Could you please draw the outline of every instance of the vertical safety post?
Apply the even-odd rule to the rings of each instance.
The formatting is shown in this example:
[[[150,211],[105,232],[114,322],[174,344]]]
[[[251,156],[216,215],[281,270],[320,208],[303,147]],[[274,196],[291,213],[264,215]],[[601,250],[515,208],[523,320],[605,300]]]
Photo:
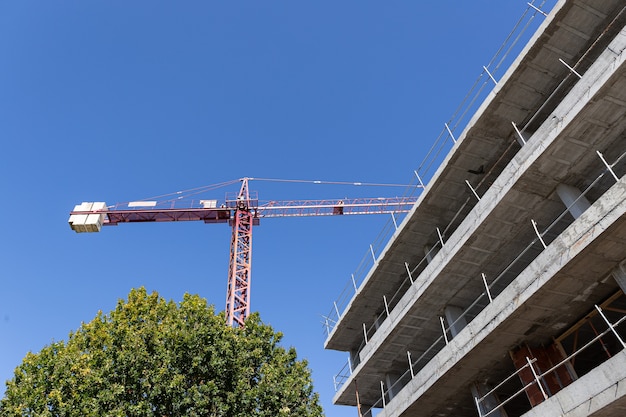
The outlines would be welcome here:
[[[537,373],[532,365],[532,363],[528,357],[526,357],[526,358],[528,365],[532,372],[538,386],[545,400],[549,399],[545,391]]]
[[[489,71],[486,66],[483,66],[484,71],[485,71],[490,78],[494,83],[496,85],[499,83],[496,80]]]
[[[582,78],[582,75],[581,75],[572,67],[566,63],[563,59],[559,58],[559,61],[565,66],[574,74],[580,79]]]
[[[444,243],[442,235],[439,228],[437,227],[436,229],[440,243],[441,243],[441,247],[443,248],[444,247]]]
[[[523,145],[527,144],[526,143],[526,141],[523,136],[521,132],[518,128],[516,124],[513,122],[511,122],[515,130]]]
[[[409,279],[412,285],[414,283],[411,272],[409,266],[408,262],[405,262],[405,267],[407,271]]]
[[[485,274],[483,273],[481,273],[484,285],[485,286],[487,295],[488,295],[489,301],[491,304],[493,301],[492,296],[491,296],[489,287],[487,283]]]
[[[440,316],[440,321],[446,345],[449,343],[448,338],[446,332],[444,320],[444,318]]]
[[[479,202],[481,199],[472,186],[468,180],[465,180],[465,182],[468,186],[474,195],[477,199]]]
[[[385,398],[384,385],[383,381],[380,381],[381,392],[382,402],[383,408],[386,407],[386,402]]]
[[[597,154],[605,165],[609,171],[612,175],[616,182],[620,180],[619,179],[614,172],[611,167],[607,162],[600,151],[596,151]]]
[[[422,181],[420,176],[416,170],[415,169],[414,173],[416,176],[419,182],[422,189],[424,189],[424,187],[425,187],[423,182]]]
[[[447,123],[444,123],[446,129],[451,138],[456,145],[456,141],[457,142],[452,132]]]
[[[535,232],[544,248],[545,250],[547,247],[544,241],[543,240],[541,235],[538,229],[537,224],[534,220],[535,219],[531,219],[531,222],[533,226]]]
[[[626,349],[626,344],[617,332],[614,327],[607,318],[602,311],[599,306],[595,305],[595,307],[598,312],[605,321],[609,327],[610,329],[619,341],[624,349]]]

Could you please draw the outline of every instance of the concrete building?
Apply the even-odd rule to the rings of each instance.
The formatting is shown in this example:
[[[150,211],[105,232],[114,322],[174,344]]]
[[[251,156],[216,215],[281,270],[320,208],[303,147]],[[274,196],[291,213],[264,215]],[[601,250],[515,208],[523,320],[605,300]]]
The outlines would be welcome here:
[[[447,123],[430,156],[417,173],[419,201],[393,232],[360,279],[354,279],[351,293],[334,304],[335,315],[329,316],[325,348],[349,353],[349,364],[337,377],[334,403],[359,407],[362,416],[618,416],[626,415],[626,273],[626,46],[626,2],[622,0],[560,0],[548,11],[538,4],[530,5],[525,19],[541,19],[541,24],[499,80],[488,65],[477,88],[488,83],[491,89],[455,138],[453,125]]]

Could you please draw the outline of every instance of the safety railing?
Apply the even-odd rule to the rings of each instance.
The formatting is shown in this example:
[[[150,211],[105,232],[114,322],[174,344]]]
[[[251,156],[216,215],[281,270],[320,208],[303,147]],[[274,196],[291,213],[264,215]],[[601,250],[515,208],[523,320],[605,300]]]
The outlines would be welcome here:
[[[543,387],[547,385],[544,379],[563,366],[567,365],[577,356],[584,352],[590,347],[596,343],[602,343],[602,338],[611,332],[619,342],[622,350],[626,348],[626,344],[624,340],[617,330],[617,328],[622,322],[626,321],[626,316],[622,316],[617,322],[611,323],[603,312],[602,308],[596,305],[595,309],[607,326],[607,329],[599,333],[592,339],[555,365],[543,372],[539,372],[533,365],[537,360],[526,357],[527,364],[508,377],[484,395],[481,397],[474,397],[479,417],[486,417],[496,412],[501,409],[517,397],[526,392],[530,387],[536,386],[540,391],[545,401],[552,395]],[[525,385],[508,397],[500,400],[498,406],[491,409],[486,409],[483,405],[488,398],[499,391],[502,386],[512,379],[518,376],[527,369],[532,370],[533,380]]]
[[[533,219],[529,225],[537,235],[525,246],[513,260],[507,264],[490,283],[484,273],[475,279],[483,289],[475,300],[452,322],[447,323],[443,317],[434,317],[425,327],[441,326],[441,335],[415,359],[413,361],[411,352],[407,352],[408,360],[408,369],[390,389],[401,389],[397,384],[410,379],[453,339],[452,329],[466,325],[491,303],[517,276],[514,271],[523,271],[560,233],[567,226],[574,220],[570,218],[570,209],[590,193],[602,194],[623,176],[626,170],[626,152],[622,153],[612,164],[608,163],[602,153],[596,151],[599,161],[599,175],[581,192],[580,196],[559,213],[549,225],[541,231]],[[383,320],[389,316],[391,310],[386,310],[380,314],[375,326],[364,327],[364,338],[358,350],[353,356],[353,363],[348,362],[343,369],[351,371],[358,363],[361,351],[370,341],[373,335]],[[335,386],[337,391],[350,376],[344,374],[340,379],[342,383]],[[414,279],[409,273],[411,285],[421,285],[423,281]],[[397,293],[393,298],[385,303],[394,302],[405,293]],[[375,407],[385,402],[382,397]],[[619,168],[621,172],[617,172],[615,168]],[[383,393],[389,391],[383,389]]]
[[[457,140],[456,135],[464,130],[471,116],[497,84],[496,77],[500,75],[503,68],[511,64],[520,49],[520,42],[528,39],[523,37],[528,34],[528,29],[533,27],[534,20],[538,16],[546,16],[542,9],[550,0],[533,1],[527,3],[527,7],[520,17],[507,37],[486,66],[482,66],[482,70],[474,83],[448,121],[444,125],[440,133],[416,170],[405,192],[405,196],[413,196],[417,193],[423,191],[446,156],[453,150]],[[326,338],[328,337],[369,273],[376,264],[378,259],[387,243],[398,228],[398,222],[393,217],[384,227],[374,242],[369,247],[358,265],[334,302],[328,314],[323,317],[323,327]]]

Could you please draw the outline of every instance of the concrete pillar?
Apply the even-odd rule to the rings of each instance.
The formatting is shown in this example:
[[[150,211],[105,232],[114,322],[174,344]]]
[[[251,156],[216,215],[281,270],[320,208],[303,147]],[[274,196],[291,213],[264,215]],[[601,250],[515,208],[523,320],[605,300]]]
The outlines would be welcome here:
[[[397,374],[385,374],[385,385],[387,389],[388,400],[391,401],[398,393],[402,387],[397,382],[401,376]]]
[[[480,414],[484,415],[496,409],[501,403],[498,397],[494,394],[489,394],[480,404]],[[476,382],[471,385],[471,393],[474,398],[481,398],[493,388],[482,382]],[[501,408],[491,413],[490,416],[499,417],[507,417],[507,414],[505,410]]]
[[[377,317],[377,318],[373,324],[374,326],[375,331],[377,331],[386,319],[387,317],[386,312],[381,311]]]
[[[433,247],[428,245],[424,245],[424,253],[426,257],[427,263],[431,263],[434,258],[439,251],[439,247]]]
[[[449,327],[450,332],[453,339],[467,324],[467,320],[462,315],[464,311],[461,307],[453,306],[450,305],[445,307],[444,312],[445,317]]]
[[[358,351],[356,350],[351,350],[349,353],[349,357],[350,365],[352,372],[359,365],[360,361],[360,355]]]
[[[572,216],[576,219],[587,209],[592,205],[582,194],[577,188],[564,184],[559,184],[556,189],[558,195],[562,201],[566,206]]]
[[[626,266],[623,262],[611,272],[611,273],[615,280],[618,284],[622,291],[626,294]]]

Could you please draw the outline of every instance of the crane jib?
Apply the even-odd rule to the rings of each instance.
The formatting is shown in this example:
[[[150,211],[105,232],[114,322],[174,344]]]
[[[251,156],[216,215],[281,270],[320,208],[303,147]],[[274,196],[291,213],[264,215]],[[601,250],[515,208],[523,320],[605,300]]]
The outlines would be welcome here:
[[[87,232],[99,232],[102,226],[113,226],[121,223],[154,222],[199,221],[206,223],[227,223],[232,227],[232,231],[226,311],[227,323],[234,326],[243,326],[250,311],[249,299],[251,268],[251,242],[253,226],[259,225],[260,218],[281,217],[330,216],[388,214],[409,213],[419,198],[415,196],[405,197],[308,200],[271,201],[260,204],[255,194],[247,191],[247,179],[242,182],[242,187],[239,193],[233,197],[227,196],[223,203],[216,200],[200,200],[184,201],[179,199],[162,201],[150,200],[135,201],[108,206],[103,202],[84,202],[74,207],[70,214],[68,222],[72,230],[78,233]],[[393,217],[394,225],[397,218]]]
[[[115,225],[119,223],[140,222],[162,222],[185,221],[202,221],[206,223],[224,223],[228,222],[231,216],[231,210],[227,209],[155,209],[151,210],[125,210],[107,211],[103,225]]]
[[[107,207],[104,203],[82,203],[71,212],[69,221],[71,228],[77,232],[98,232],[103,225],[111,226],[121,223],[152,222],[200,221],[206,223],[223,223],[232,222],[234,211],[242,209],[230,204],[225,204],[221,206],[181,208],[138,207],[127,205],[128,208]],[[286,202],[272,202],[267,205],[250,204],[245,206],[253,215],[255,226],[260,218],[350,215],[405,213],[409,212],[417,199],[411,198],[368,199],[337,201],[301,201],[284,204]]]

